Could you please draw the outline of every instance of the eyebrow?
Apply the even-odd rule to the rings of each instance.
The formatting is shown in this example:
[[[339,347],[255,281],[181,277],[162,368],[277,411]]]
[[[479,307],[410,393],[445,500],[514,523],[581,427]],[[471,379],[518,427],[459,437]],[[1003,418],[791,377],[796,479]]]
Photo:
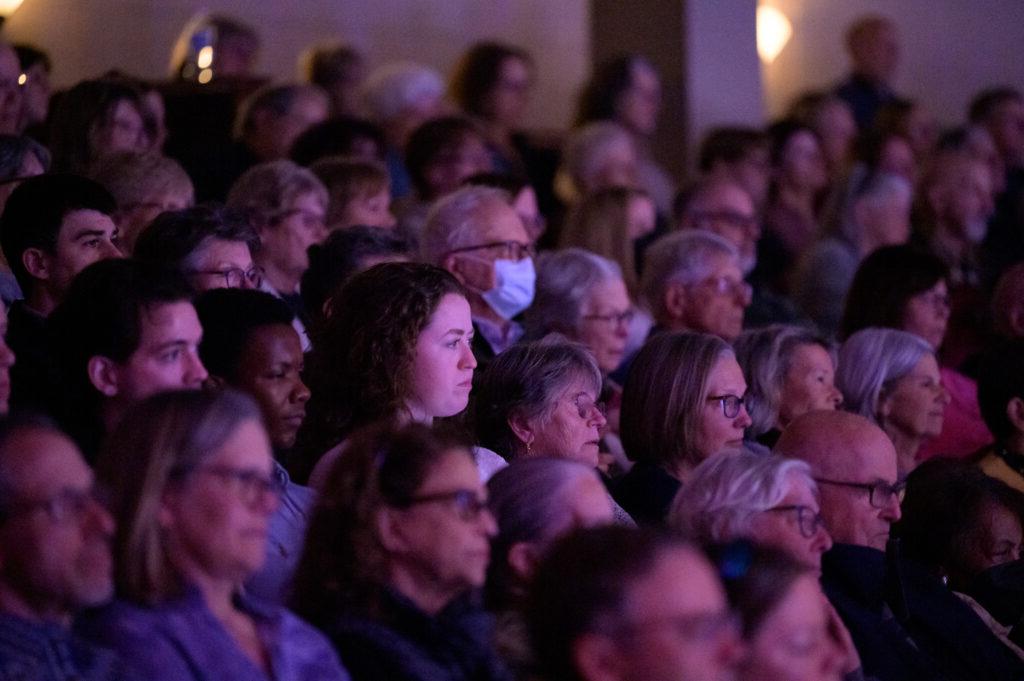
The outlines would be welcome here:
[[[103,230],[87,230],[78,233],[73,236],[71,240],[76,241],[88,237],[102,237],[107,236],[107,232]]]

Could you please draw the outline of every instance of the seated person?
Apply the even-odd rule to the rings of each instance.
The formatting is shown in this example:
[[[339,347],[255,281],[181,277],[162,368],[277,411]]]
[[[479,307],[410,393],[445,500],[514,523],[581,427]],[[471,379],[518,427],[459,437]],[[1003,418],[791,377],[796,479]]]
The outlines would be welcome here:
[[[744,312],[751,302],[751,287],[744,280],[737,251],[730,243],[718,235],[696,230],[673,233],[661,238],[648,248],[641,283],[641,289],[654,318],[656,326],[652,333],[663,330],[674,331],[692,331],[717,335],[729,343],[742,332]]]
[[[527,606],[527,623],[532,644],[544,678],[559,681],[649,681],[654,679],[684,681],[723,681],[733,678],[741,651],[734,620],[715,569],[700,551],[676,536],[658,533],[652,530],[608,526],[578,530],[556,543],[536,568]],[[700,623],[699,629],[678,624]]]
[[[562,459],[538,457],[518,460],[495,474],[488,482],[489,506],[498,526],[498,534],[493,538],[486,587],[487,607],[497,618],[495,642],[499,653],[514,671],[517,678],[533,678],[538,672],[525,632],[524,611],[530,578],[545,553],[559,537],[576,528],[608,524],[613,521],[611,501],[602,483],[591,467]]]
[[[982,449],[975,458],[979,466],[985,473],[1002,481],[1015,489],[1024,492],[1024,339],[1016,339],[999,344],[983,355],[978,364],[978,400],[982,415],[994,439],[993,445]]]
[[[0,504],[0,678],[54,681],[76,678],[100,681],[119,681],[130,678],[120,660],[112,652],[89,645],[70,631],[71,620],[79,610],[104,604],[113,594],[110,542],[114,531],[114,520],[94,496],[94,476],[73,443],[50,422],[39,417],[17,417],[0,423],[0,477],[4,478]]]
[[[297,613],[329,635],[355,681],[385,679],[427,681],[452,679],[505,680],[509,675],[492,646],[493,622],[473,598],[473,592],[483,586],[489,562],[489,543],[497,530],[472,454],[465,444],[418,423],[398,427],[382,424],[353,435],[346,451],[332,466],[312,517],[303,557],[295,577],[293,603]]]
[[[723,452],[736,451],[743,446],[743,432],[751,423],[744,405],[746,383],[731,347],[718,337],[707,334],[666,332],[652,337],[640,351],[624,386],[620,426],[621,439],[627,456],[635,463],[630,471],[610,484],[614,499],[641,525],[661,525],[679,489],[700,462]]]
[[[989,476],[968,462],[934,459],[917,468],[907,479],[907,494],[902,506],[903,516],[894,529],[899,538],[904,556],[918,560],[942,574],[947,587],[965,601],[1007,647],[1024,659],[1024,649],[1011,640],[1011,629],[1020,618],[1001,622],[993,615],[1003,607],[987,611],[986,605],[972,597],[975,592],[975,582],[986,570],[1020,560],[1022,544],[1022,514],[1024,510],[1024,494]],[[1013,638],[1020,641],[1018,632]]]
[[[138,153],[148,151],[152,142],[145,131],[144,108],[141,92],[133,85],[114,78],[101,78],[81,81],[54,99],[48,124],[49,137],[48,145],[53,155],[53,169],[59,173],[87,174],[95,163],[112,154],[125,151]]]
[[[56,410],[62,424],[79,445],[89,462],[94,461],[102,438],[114,428],[131,405],[154,393],[168,390],[199,389],[208,376],[197,352],[203,331],[191,301],[192,292],[185,281],[176,274],[131,259],[116,259],[93,264],[77,277],[63,302],[54,313],[51,326],[54,349],[53,360],[61,376],[62,398]]]
[[[743,186],[734,180],[719,176],[700,180],[683,190],[675,200],[676,221],[681,230],[692,229],[703,230],[720,236],[731,243],[739,253],[741,270],[746,278],[753,270],[757,261],[757,243],[761,233],[760,219],[753,198]]]
[[[136,241],[142,230],[160,214],[167,211],[179,211],[191,207],[195,198],[191,180],[182,167],[174,160],[154,152],[142,153],[122,152],[110,156],[97,163],[90,172],[90,177],[105,187],[115,199],[117,206],[113,218],[119,229],[119,245],[126,256],[133,253]]]
[[[325,222],[328,199],[326,189],[313,173],[284,159],[254,166],[239,178],[228,195],[227,206],[244,214],[259,237],[259,248],[252,255],[265,273],[259,288],[284,300],[296,316],[296,328],[303,340],[304,352],[310,348],[300,290],[301,277],[309,266],[308,249],[313,245],[322,243],[328,235]]]
[[[284,601],[287,586],[299,558],[307,521],[314,499],[312,490],[293,483],[281,462],[285,463],[305,416],[305,406],[311,394],[301,378],[303,358],[300,340],[292,325],[293,315],[283,302],[264,292],[232,289],[215,289],[197,298],[195,305],[203,330],[203,338],[199,348],[200,356],[210,375],[209,383],[228,385],[251,395],[259,403],[274,454],[274,475],[281,488],[281,501],[271,518],[267,559],[263,568],[246,583],[248,591],[262,600],[277,603]]]
[[[351,115],[359,109],[358,94],[365,76],[365,57],[352,45],[339,42],[316,44],[301,56],[300,68],[308,82],[322,88],[330,100],[331,110],[334,115]]]
[[[524,331],[516,318],[531,305],[535,294],[536,275],[534,264],[535,249],[518,214],[510,205],[507,194],[498,189],[471,186],[463,188],[440,200],[432,209],[421,239],[420,250],[422,260],[446,268],[467,290],[475,333],[473,347],[474,356],[482,366],[522,338]]]
[[[503,174],[495,172],[486,172],[474,175],[465,180],[464,185],[481,186],[487,186],[503,190],[511,197],[511,204],[521,218],[532,243],[536,244],[546,230],[547,222],[540,210],[537,193],[527,179],[520,176]]]
[[[328,157],[319,160],[310,166],[310,170],[319,178],[327,190],[328,200],[326,223],[330,232],[361,226],[366,226],[390,229],[395,228],[396,220],[390,206],[391,201],[388,172],[381,165],[360,159],[344,157]]]
[[[311,328],[315,329],[324,322],[325,304],[344,284],[351,277],[375,265],[385,262],[406,262],[410,259],[408,245],[392,231],[379,229],[375,227],[359,226],[334,232],[321,244],[310,247],[308,251],[310,266],[302,276],[301,291],[306,314],[311,321]]]
[[[885,555],[892,524],[899,520],[905,484],[898,479],[896,449],[883,431],[862,416],[838,411],[817,411],[796,418],[782,434],[774,452],[806,461],[819,488],[822,519],[835,544],[822,558],[822,583],[826,594],[848,628],[862,660],[865,675],[884,681],[900,679],[1017,679],[1024,673],[1024,663],[1005,647],[965,603],[949,592],[937,573],[900,556],[898,551]]]
[[[415,190],[414,196],[406,197],[395,206],[399,220],[399,232],[411,243],[418,244],[431,206],[438,199],[454,192],[469,178],[475,175],[492,171],[492,161],[482,132],[471,120],[462,117],[450,116],[429,120],[412,133],[405,148],[405,164]]]
[[[934,350],[924,339],[912,333],[885,328],[865,328],[851,335],[839,349],[836,383],[844,397],[843,409],[867,418],[881,427],[896,447],[899,478],[903,479],[919,464],[919,452],[923,443],[941,433],[945,409],[950,401],[949,394],[943,386]]]
[[[816,571],[780,551],[740,543],[712,552],[712,557],[717,560],[730,605],[740,618],[742,636],[746,646],[738,665],[737,681],[792,681],[796,680],[839,681],[844,677],[842,673],[852,663],[852,678],[862,679],[857,654],[847,633],[841,642],[833,636],[836,615],[823,596]]]
[[[703,138],[698,153],[698,168],[703,176],[711,180],[720,179],[730,180],[743,189],[754,202],[755,207],[759,208],[763,206],[767,198],[770,176],[769,142],[764,132],[755,128],[735,127],[721,127],[710,130]],[[680,211],[676,211],[676,218],[680,217]]]
[[[256,401],[238,392],[228,391],[176,391],[153,396],[134,407],[111,437],[97,465],[97,477],[109,489],[118,527],[114,540],[116,601],[79,622],[78,629],[96,642],[121,653],[139,674],[152,681],[211,681],[215,679],[239,679],[293,681],[341,681],[348,678],[324,636],[283,608],[253,600],[240,586],[263,566],[267,549],[267,526],[281,494],[274,476],[270,445]]]
[[[7,342],[20,360],[12,370],[12,404],[17,408],[51,409],[57,379],[52,370],[52,361],[46,333],[46,319],[65,296],[73,278],[88,265],[102,259],[120,257],[121,253],[117,245],[118,231],[111,218],[115,208],[114,200],[102,186],[84,178],[68,175],[42,175],[25,181],[10,195],[0,221],[0,246],[25,297],[10,307]]]
[[[747,438],[767,447],[773,447],[782,431],[791,420],[806,412],[823,409],[834,410],[842,404],[843,396],[834,384],[836,361],[835,351],[831,344],[812,331],[798,326],[773,325],[768,327],[746,331],[734,343],[737,360],[748,382],[748,391],[744,401],[752,422],[747,432]]]
[[[258,237],[240,213],[208,204],[161,214],[142,231],[133,254],[136,259],[174,270],[186,278],[197,292],[218,288],[257,288],[262,284],[263,270],[253,264],[252,253],[259,247]]]
[[[298,137],[292,147],[290,157],[295,163],[312,169],[314,163],[327,157],[342,156],[373,163],[383,163],[385,155],[385,141],[382,131],[367,120],[346,116],[338,116],[329,119],[309,128]]]

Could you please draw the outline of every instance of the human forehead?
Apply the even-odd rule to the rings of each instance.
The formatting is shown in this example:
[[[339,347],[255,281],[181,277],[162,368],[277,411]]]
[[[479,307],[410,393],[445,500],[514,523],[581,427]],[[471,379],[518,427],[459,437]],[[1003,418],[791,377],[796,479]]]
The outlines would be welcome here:
[[[16,430],[3,445],[2,461],[3,477],[17,496],[29,498],[44,498],[57,491],[67,487],[80,489],[90,487],[94,476],[74,443],[66,436],[54,430],[40,426],[31,426]]]
[[[470,245],[504,241],[514,241],[524,244],[529,244],[529,239],[521,219],[513,208],[505,202],[500,200],[494,200],[481,207],[477,222],[478,227],[474,234],[469,235]]]
[[[712,278],[725,277],[733,281],[741,281],[743,276],[736,257],[725,253],[717,253],[707,258],[704,263],[705,269],[705,278]]]
[[[73,239],[79,234],[86,231],[101,231],[105,233],[112,233],[117,229],[111,217],[99,211],[91,209],[75,209],[66,213],[61,223],[59,235],[59,239]]]
[[[248,244],[244,242],[215,238],[209,238],[200,244],[193,256],[196,263],[197,268],[202,269],[224,265],[236,266],[246,269],[252,265],[252,259]]]
[[[587,374],[582,366],[573,366],[563,379],[560,385],[553,390],[550,397],[556,400],[574,400],[578,397],[584,395],[592,399],[597,399],[600,387],[599,383],[595,383],[595,378]]]
[[[298,193],[287,203],[289,209],[296,210],[306,210],[318,214],[323,213],[326,207],[326,201],[323,195],[318,192],[310,190]]]
[[[746,391],[746,383],[741,369],[732,352],[720,355],[716,360],[708,376],[707,382],[709,394],[722,394],[727,393],[741,395]]]
[[[252,468],[257,469],[269,469],[272,460],[270,444],[266,431],[260,420],[254,419],[246,419],[236,424],[229,437],[212,455],[209,461],[213,465],[222,465],[244,469]]]
[[[242,350],[247,357],[251,358],[255,355],[268,362],[291,361],[301,362],[302,356],[301,341],[293,326],[285,324],[267,324],[252,329],[247,336]]]
[[[628,292],[622,279],[618,277],[608,277],[592,286],[586,299],[587,306],[593,310],[608,309],[619,311],[630,307],[630,302]]]
[[[475,491],[483,489],[473,457],[466,448],[456,447],[447,450],[435,461],[420,487],[419,494],[428,494],[466,489]]]
[[[817,343],[800,343],[793,351],[789,364],[790,368],[797,367],[807,369],[834,369],[834,362],[831,354],[823,347]]]
[[[465,297],[456,293],[448,293],[443,296],[432,314],[424,331],[444,334],[454,330],[468,333],[472,326],[470,307]]]
[[[192,302],[180,301],[157,303],[143,309],[140,319],[140,350],[171,341],[184,341],[197,344],[201,338],[202,328]]]
[[[894,483],[897,478],[896,452],[891,440],[883,431],[873,426],[869,429],[866,425],[857,432],[846,436],[842,441],[847,443],[847,455],[832,457],[834,462],[844,461],[849,473],[856,476],[852,481],[867,482],[879,480]]]
[[[806,506],[816,511],[818,510],[818,501],[817,496],[811,486],[809,475],[805,473],[796,471],[790,471],[786,476],[784,486],[784,495],[779,505],[795,505]]]
[[[723,590],[709,562],[693,549],[681,546],[663,549],[646,574],[632,582],[626,591],[626,620],[640,620],[721,611],[726,604]]]
[[[733,211],[749,217],[754,216],[754,206],[749,194],[740,187],[730,182],[722,182],[716,184],[698,200],[698,209],[708,211]]]

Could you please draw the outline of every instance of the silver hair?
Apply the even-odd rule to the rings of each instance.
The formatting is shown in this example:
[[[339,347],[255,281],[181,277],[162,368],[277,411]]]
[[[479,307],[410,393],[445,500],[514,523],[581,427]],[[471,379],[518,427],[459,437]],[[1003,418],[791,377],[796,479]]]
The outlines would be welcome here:
[[[910,373],[926,354],[934,354],[934,350],[928,342],[912,333],[888,328],[865,328],[852,335],[841,345],[835,383],[844,396],[844,410],[864,416],[874,423],[879,424],[877,409],[880,397],[896,381]]]
[[[396,118],[419,100],[429,97],[440,98],[444,92],[444,80],[438,72],[426,66],[413,62],[395,62],[379,67],[368,76],[362,90],[363,102],[371,118],[378,124],[384,124]]]
[[[909,208],[909,202],[913,194],[913,187],[904,177],[889,173],[870,173],[864,165],[857,165],[848,179],[843,198],[840,203],[837,223],[834,227],[837,236],[852,245],[858,245],[865,227],[857,221],[856,207],[862,203],[877,209],[895,201],[905,201]]]
[[[610,280],[622,280],[622,270],[617,263],[582,248],[569,248],[558,251],[542,253],[537,260],[537,274],[535,298],[526,315],[527,334],[537,339],[550,332],[571,333],[578,331],[582,317],[582,308],[588,295],[595,286]]]
[[[565,200],[585,194],[589,180],[601,167],[609,150],[619,145],[626,145],[635,150],[634,142],[629,132],[619,124],[608,121],[599,121],[584,126],[570,134],[563,147],[563,158],[556,177],[556,188]]]
[[[701,230],[686,230],[669,234],[661,238],[649,247],[645,255],[645,264],[640,289],[656,319],[663,313],[663,293],[670,283],[697,284],[711,274],[712,260],[716,257],[726,257],[732,260],[739,266],[739,256],[737,250],[729,241],[715,234]]]
[[[474,245],[479,241],[475,238],[486,229],[487,209],[498,204],[508,207],[510,203],[510,196],[504,190],[483,186],[466,186],[440,199],[431,207],[420,239],[421,259],[427,263],[440,265],[446,254],[457,248]]]
[[[744,403],[752,421],[747,435],[755,438],[774,428],[778,422],[782,388],[796,349],[803,345],[817,345],[822,347],[831,355],[834,366],[836,362],[835,349],[825,338],[804,327],[780,324],[747,331],[741,334],[733,343],[737,360],[748,382],[748,390],[744,398]]]
[[[811,468],[806,462],[773,454],[758,454],[745,451],[709,457],[694,469],[690,478],[677,494],[667,517],[668,524],[701,542],[725,542],[740,538],[749,538],[750,523],[755,514],[779,505],[789,489],[790,475],[802,479],[817,496],[817,487],[811,475]]]
[[[309,170],[289,160],[279,159],[258,164],[243,173],[231,188],[226,201],[226,205],[245,214],[255,226],[262,226],[274,219],[279,213],[288,209],[292,201],[302,194],[313,193],[326,210],[328,199],[327,192],[322,182]]]

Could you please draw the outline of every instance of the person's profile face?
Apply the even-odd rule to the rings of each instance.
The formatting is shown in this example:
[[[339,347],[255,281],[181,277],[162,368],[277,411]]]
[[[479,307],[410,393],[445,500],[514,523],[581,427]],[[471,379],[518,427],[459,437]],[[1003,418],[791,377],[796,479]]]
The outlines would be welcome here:
[[[622,278],[610,278],[593,286],[585,298],[580,314],[580,322],[576,335],[578,340],[589,348],[603,373],[609,373],[615,370],[622,361],[625,352],[633,310],[633,306]]]
[[[0,525],[0,551],[6,587],[14,590],[44,618],[63,618],[84,607],[101,605],[113,595],[111,541],[115,525],[111,516],[93,497],[94,476],[74,444],[64,435],[48,429],[31,427],[17,431],[6,444],[20,453],[5,466],[5,478],[10,490],[12,508],[17,506]]]
[[[779,396],[778,419],[778,426],[780,430],[791,421],[802,414],[812,411],[837,409],[842,401],[842,395],[834,383],[835,366],[831,356],[825,348],[815,343],[808,343],[797,346],[793,351],[789,361],[789,367],[783,378]]]
[[[469,304],[463,296],[451,292],[442,298],[425,328],[421,331],[414,347],[409,380],[409,394],[404,396],[406,407],[415,420],[429,422],[432,418],[452,416],[464,410],[468,403],[474,370],[477,364],[471,349],[473,330]]]
[[[743,281],[743,274],[736,259],[725,255],[713,256],[710,263],[708,276],[699,282],[688,287],[687,303],[681,321],[685,327],[700,332],[714,334],[730,342],[741,334],[745,309],[750,305],[751,299],[750,287]]]
[[[717,359],[708,376],[707,383],[707,393],[702,403],[698,406],[699,414],[695,446],[702,460],[720,453],[739,450],[742,445],[745,428],[750,425],[751,421],[745,407],[741,404],[736,414],[727,415],[727,410],[720,398],[731,396],[742,398],[746,395],[747,385],[742,372],[734,356],[728,353]]]
[[[821,512],[816,494],[809,485],[805,477],[790,473],[787,480],[785,497],[773,508],[759,512],[752,518],[750,526],[750,537],[759,544],[773,547],[785,552],[803,565],[819,574],[821,569],[821,555],[832,546],[831,539],[823,524],[815,521]]]
[[[115,365],[116,380],[117,384],[114,394],[123,399],[134,402],[163,391],[201,388],[208,375],[198,354],[198,347],[202,337],[202,329],[193,305],[187,301],[154,304],[140,312],[140,323],[141,329],[139,346],[124,363]]]
[[[304,363],[301,342],[297,332],[291,325],[265,325],[252,330],[248,336],[239,358],[236,377],[239,387],[254,396],[261,407],[273,447],[283,450],[289,449],[294,445],[297,433],[305,417],[307,402],[311,394],[301,378]]]
[[[536,455],[572,459],[595,469],[599,462],[599,443],[602,430],[607,422],[598,403],[599,396],[591,383],[577,375],[556,390],[548,407],[549,413],[528,422],[530,451]]]
[[[119,246],[119,231],[109,215],[93,210],[83,209],[69,212],[65,217],[58,233],[55,251],[49,259],[48,280],[50,288],[62,296],[75,276],[89,265],[104,259],[122,256]]]
[[[240,241],[231,241],[224,239],[209,239],[201,243],[191,258],[192,264],[186,273],[192,286],[199,292],[220,288],[256,288],[257,284],[247,273],[253,272],[254,265],[248,244]]]

